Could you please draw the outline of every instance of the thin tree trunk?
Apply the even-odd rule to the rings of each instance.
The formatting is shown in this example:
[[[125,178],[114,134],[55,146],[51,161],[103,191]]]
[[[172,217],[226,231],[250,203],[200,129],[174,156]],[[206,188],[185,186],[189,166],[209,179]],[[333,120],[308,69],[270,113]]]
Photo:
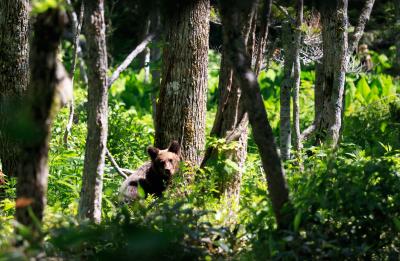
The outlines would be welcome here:
[[[294,57],[294,63],[293,67],[294,72],[293,83],[293,134],[294,148],[298,155],[302,147],[300,137],[300,119],[299,115],[300,111],[299,98],[300,83],[300,79],[301,67],[299,53],[300,55],[301,35],[301,26],[303,22],[303,0],[297,0],[296,13],[296,26],[294,36],[294,45],[293,49]]]
[[[280,150],[281,156],[283,161],[290,159],[291,137],[291,123],[290,125],[291,117],[291,108],[290,104],[291,96],[291,91],[293,83],[293,63],[294,59],[293,46],[293,31],[291,27],[290,21],[286,21],[282,27],[282,41],[284,44],[285,57],[284,62],[284,78],[281,85],[280,92]]]
[[[345,76],[347,64],[348,42],[347,25],[347,0],[338,0],[337,3],[324,3],[321,9],[323,48],[323,79],[323,99],[324,103],[320,118],[316,124],[317,143],[327,143],[334,147],[336,146],[339,140],[339,136],[342,123],[343,97],[345,80]]]
[[[260,72],[264,62],[267,43],[268,36],[268,32],[270,21],[271,12],[272,0],[265,0],[263,1],[262,2],[262,6],[260,10],[259,18],[260,22],[260,29],[259,33],[256,34],[256,49],[254,53],[256,57],[255,58],[254,74],[259,75]]]
[[[74,77],[76,66],[76,61],[78,57],[79,41],[79,37],[81,32],[81,28],[83,20],[84,6],[83,2],[81,3],[79,17],[78,17],[76,13],[72,8],[72,5],[70,0],[66,0],[69,6],[72,10],[71,12],[73,32],[74,36],[73,41],[73,55],[70,73],[72,84],[74,83]],[[68,120],[64,134],[63,141],[65,146],[67,147],[68,141],[68,136],[70,135],[73,123],[74,111],[75,111],[74,102],[74,98],[72,98],[70,103],[69,106],[69,115]]]
[[[29,27],[29,0],[1,0],[0,3],[0,96],[0,160],[2,164],[3,172],[8,176],[14,176],[16,166],[18,159],[18,150],[17,145],[12,141],[19,137],[12,137],[15,133],[10,127],[11,123],[6,120],[14,121],[13,117],[9,117],[18,107],[19,100],[27,88],[29,71],[29,35],[28,31]]]
[[[209,23],[209,0],[199,0],[195,1],[179,1],[169,6],[165,19],[166,37],[166,45],[163,51],[163,65],[162,80],[157,108],[155,142],[155,147],[166,148],[172,140],[178,140],[181,145],[183,159],[196,165],[200,163],[201,157],[200,153],[204,150],[205,140],[205,123],[207,79]]]
[[[87,55],[88,75],[89,84],[88,89],[88,131],[86,143],[84,166],[83,176],[78,215],[80,219],[88,218],[92,221],[99,223],[101,220],[101,207],[103,180],[104,164],[106,149],[108,122],[107,118],[108,112],[108,93],[107,78],[106,74],[107,70],[107,58],[105,32],[104,13],[104,5],[103,0],[85,0],[85,5],[84,20],[85,18],[84,30],[87,40],[88,51]]]
[[[65,82],[71,84],[65,71],[62,65],[57,59],[58,48],[60,43],[63,29],[66,24],[67,20],[65,13],[53,9],[38,15],[34,27],[34,37],[31,49],[31,74],[29,90],[19,113],[24,116],[22,120],[29,126],[25,133],[31,133],[27,136],[19,137],[19,141],[22,149],[18,160],[17,173],[18,179],[16,191],[17,196],[16,205],[16,220],[22,224],[29,226],[35,231],[38,229],[36,220],[41,221],[43,217],[43,213],[46,202],[48,167],[47,161],[48,157],[49,143],[52,121],[60,105],[56,100],[60,98],[56,96],[62,88],[71,88],[71,86],[64,86]]]
[[[238,78],[244,101],[245,108],[249,115],[250,123],[252,127],[254,139],[259,149],[264,169],[266,173],[268,184],[268,189],[277,223],[280,228],[287,228],[291,222],[292,216],[289,198],[289,193],[281,162],[274,139],[271,127],[268,120],[260,90],[256,77],[251,69],[251,58],[247,55],[245,42],[239,28],[240,19],[239,4],[244,4],[241,1],[221,0],[220,3],[221,16],[224,30],[224,40],[225,46],[229,46],[228,51],[228,58],[231,64],[234,68],[234,72]],[[251,1],[246,4],[256,4],[258,1]],[[283,210],[286,204],[288,209]]]

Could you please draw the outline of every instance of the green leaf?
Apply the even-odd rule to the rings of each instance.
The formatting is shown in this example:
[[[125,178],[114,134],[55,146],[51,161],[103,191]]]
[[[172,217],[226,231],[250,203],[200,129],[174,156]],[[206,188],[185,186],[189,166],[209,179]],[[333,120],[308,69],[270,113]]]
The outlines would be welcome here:
[[[237,172],[241,171],[241,170],[237,163],[229,159],[226,159],[224,163],[225,163],[225,165],[229,167],[231,169]]]
[[[298,231],[299,227],[301,223],[302,215],[301,211],[297,212],[297,213],[294,219],[293,226],[295,231]]]
[[[386,121],[385,121],[381,123],[380,128],[381,132],[385,132],[385,130],[387,126],[388,125]]]
[[[400,232],[400,220],[397,218],[393,218],[393,222],[397,230]]]
[[[33,0],[32,5],[32,13],[35,14],[43,13],[44,12],[51,8],[55,8],[59,5],[60,1],[61,0]]]
[[[369,93],[371,92],[371,90],[368,83],[365,78],[366,77],[361,77],[357,84],[357,93],[361,95],[362,98],[366,101],[367,101]]]
[[[144,190],[140,185],[139,183],[137,188],[138,196],[143,199],[145,198],[145,192]]]

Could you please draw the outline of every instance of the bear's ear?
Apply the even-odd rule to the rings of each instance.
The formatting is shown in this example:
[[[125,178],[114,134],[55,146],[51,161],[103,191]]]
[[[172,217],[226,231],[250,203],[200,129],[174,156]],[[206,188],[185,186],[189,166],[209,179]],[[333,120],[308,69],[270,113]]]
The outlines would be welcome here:
[[[147,150],[148,154],[149,154],[151,159],[154,160],[156,159],[159,153],[159,149],[151,146],[149,146]]]
[[[178,155],[180,154],[180,144],[176,141],[172,141],[168,149],[169,152],[172,152]]]

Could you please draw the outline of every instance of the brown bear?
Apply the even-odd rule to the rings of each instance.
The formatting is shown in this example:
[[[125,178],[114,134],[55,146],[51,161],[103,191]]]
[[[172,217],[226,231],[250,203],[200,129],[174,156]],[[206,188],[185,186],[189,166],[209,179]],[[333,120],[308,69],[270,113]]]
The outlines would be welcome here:
[[[162,192],[166,190],[167,186],[170,184],[172,176],[178,171],[180,158],[180,147],[179,142],[173,141],[168,148],[163,150],[153,147],[149,147],[147,150],[152,161],[147,162],[138,169],[124,181],[120,188],[120,196],[122,201],[127,202],[137,199],[139,197],[138,192],[138,185],[142,188],[146,196],[152,194],[158,197],[162,197]]]

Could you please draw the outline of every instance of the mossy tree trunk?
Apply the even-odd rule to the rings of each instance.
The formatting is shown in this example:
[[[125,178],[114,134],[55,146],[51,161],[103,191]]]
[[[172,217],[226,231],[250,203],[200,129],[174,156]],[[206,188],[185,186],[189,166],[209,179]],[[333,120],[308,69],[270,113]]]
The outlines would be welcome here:
[[[85,0],[84,21],[84,31],[87,41],[87,49],[88,83],[88,103],[87,107],[88,115],[88,132],[86,140],[86,144],[82,185],[79,206],[79,219],[87,218],[94,222],[99,223],[101,220],[101,207],[103,182],[104,164],[106,149],[108,125],[108,105],[107,68],[107,58],[105,32],[104,11],[104,5],[103,0]]]
[[[166,148],[172,140],[177,140],[181,144],[183,160],[199,165],[201,158],[201,153],[204,149],[205,141],[205,124],[208,56],[209,22],[209,0],[196,0],[194,1],[176,1],[172,3],[168,2],[165,12],[164,22],[165,30],[165,46],[163,50],[163,56],[162,79],[156,113],[155,147]]]
[[[322,111],[318,113],[320,116],[316,123],[316,135],[317,143],[327,143],[334,147],[338,144],[342,122],[343,98],[347,63],[348,43],[347,0],[338,0],[331,2],[321,3],[321,16],[322,28],[323,50],[322,68],[318,72],[323,74],[317,77],[321,77],[321,86],[315,87],[322,91]]]
[[[55,115],[57,109],[60,105],[56,95],[65,77],[68,77],[62,65],[57,59],[58,48],[61,40],[62,32],[67,20],[65,13],[58,10],[54,10],[50,10],[38,15],[34,27],[34,36],[31,48],[31,73],[29,89],[23,103],[18,110],[19,119],[25,126],[24,131],[25,135],[19,137],[18,139],[21,149],[16,170],[18,178],[16,192],[17,196],[16,205],[16,218],[18,222],[31,227],[33,231],[37,231],[35,220],[32,215],[33,214],[37,220],[41,221],[43,217],[43,213],[46,203],[46,198],[48,171],[48,157],[49,143],[52,121]]]
[[[282,166],[280,157],[278,153],[271,127],[269,123],[257,79],[251,68],[251,58],[247,55],[245,42],[242,34],[240,31],[240,11],[244,6],[257,4],[259,1],[220,0],[220,5],[221,15],[224,33],[224,42],[225,46],[229,46],[228,51],[228,58],[233,68],[243,95],[244,106],[249,116],[249,121],[251,125],[255,142],[259,150],[263,166],[265,171],[268,184],[268,189],[276,219],[279,228],[288,228],[292,220],[292,208],[289,199],[289,193],[287,184],[284,175],[284,170]]]
[[[15,116],[13,113],[19,106],[20,99],[27,88],[29,73],[29,52],[29,0],[1,0],[0,3],[0,94],[0,160],[2,164],[3,172],[8,176],[14,176],[18,158],[18,146],[12,141],[19,137],[13,136],[16,134],[10,127],[11,122],[7,122],[7,119],[13,120]]]
[[[239,196],[243,169],[247,154],[248,128],[248,115],[244,108],[242,91],[239,86],[239,81],[232,71],[234,70],[229,61],[229,57],[227,51],[229,47],[224,45],[221,60],[219,83],[218,89],[219,95],[218,109],[210,135],[220,138],[224,138],[228,143],[234,141],[238,143],[234,150],[225,152],[217,152],[215,148],[208,148],[202,163],[203,167],[209,159],[217,153],[224,153],[224,157],[229,159],[237,164],[239,171],[233,171],[233,173],[227,173],[220,181],[220,195],[226,195],[233,207],[239,203]],[[247,52],[254,62],[252,66],[255,71],[259,72],[263,61],[262,58],[268,32],[269,17],[271,1],[267,1],[258,8],[255,6],[243,12],[241,24],[242,32],[246,45]],[[257,23],[259,25],[256,30]]]

